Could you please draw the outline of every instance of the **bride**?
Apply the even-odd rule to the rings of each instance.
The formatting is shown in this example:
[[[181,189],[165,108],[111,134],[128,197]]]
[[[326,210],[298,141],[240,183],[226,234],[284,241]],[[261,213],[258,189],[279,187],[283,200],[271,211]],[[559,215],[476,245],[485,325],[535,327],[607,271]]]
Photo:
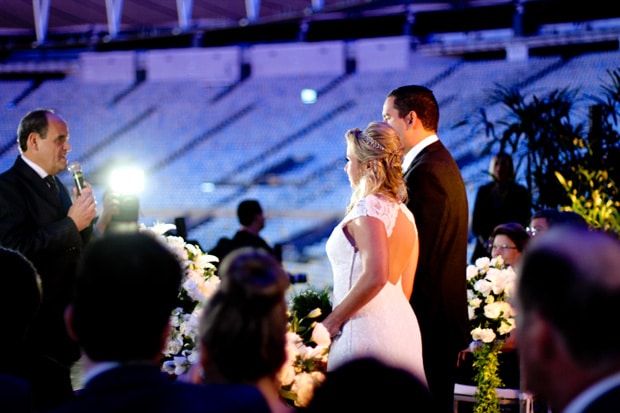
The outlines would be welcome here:
[[[403,152],[397,132],[385,122],[371,122],[363,132],[358,128],[347,131],[347,163],[345,167],[353,192],[346,216],[334,229],[326,244],[326,250],[333,272],[333,312],[322,322],[333,338],[328,361],[328,371],[352,359],[367,356],[375,357],[389,364],[409,370],[425,383],[420,332],[417,319],[408,300],[412,292],[419,250],[417,231],[414,218],[405,205],[407,194],[401,166]]]

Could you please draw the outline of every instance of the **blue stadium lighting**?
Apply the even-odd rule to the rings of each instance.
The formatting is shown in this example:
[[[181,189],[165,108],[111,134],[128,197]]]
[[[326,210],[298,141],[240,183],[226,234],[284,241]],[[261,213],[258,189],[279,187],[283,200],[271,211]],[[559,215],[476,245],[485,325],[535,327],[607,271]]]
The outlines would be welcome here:
[[[303,89],[301,92],[301,99],[304,104],[313,104],[316,102],[317,98],[317,92],[313,89]]]

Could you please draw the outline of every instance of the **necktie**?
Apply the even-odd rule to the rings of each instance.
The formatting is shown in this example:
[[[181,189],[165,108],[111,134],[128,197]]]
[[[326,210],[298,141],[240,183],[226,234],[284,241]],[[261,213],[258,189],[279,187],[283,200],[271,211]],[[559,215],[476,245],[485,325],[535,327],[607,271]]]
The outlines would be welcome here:
[[[49,175],[44,178],[50,189],[51,190],[52,190],[56,193],[58,193],[58,187],[56,181],[54,177],[50,175]]]
[[[53,176],[47,175],[44,179],[49,186],[49,190],[53,192],[58,198],[62,207],[64,212],[65,212],[71,207],[72,203],[71,199],[68,194],[66,190],[61,190],[60,186],[56,180]]]

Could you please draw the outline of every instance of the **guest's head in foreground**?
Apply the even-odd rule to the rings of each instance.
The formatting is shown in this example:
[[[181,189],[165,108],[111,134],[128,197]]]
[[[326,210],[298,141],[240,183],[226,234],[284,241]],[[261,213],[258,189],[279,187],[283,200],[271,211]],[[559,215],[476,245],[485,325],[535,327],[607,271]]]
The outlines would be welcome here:
[[[282,266],[276,259],[264,250],[247,247],[230,252],[220,265],[221,283],[218,290],[204,308],[200,327],[201,363],[204,381],[208,383],[244,383],[258,386],[274,410],[282,408],[283,403],[279,396],[279,385],[276,376],[286,359],[285,347],[288,318],[285,296],[289,283],[289,278]]]
[[[492,258],[503,256],[504,264],[514,266],[517,262],[530,237],[526,230],[520,223],[513,222],[496,225],[489,238],[489,248]]]
[[[18,251],[0,246],[0,267],[2,271],[2,287],[0,291],[0,319],[2,327],[5,333],[0,341],[0,353],[6,356],[0,366],[0,412],[30,412],[35,404],[35,391],[39,390],[38,384],[46,388],[52,387],[47,382],[34,380],[34,376],[30,372],[34,369],[40,369],[40,362],[41,358],[37,358],[25,344],[26,335],[40,306],[41,300],[41,284],[39,274],[29,260]],[[24,357],[13,357],[20,353]]]
[[[347,163],[345,167],[353,192],[349,208],[353,207],[358,200],[370,194],[381,194],[395,201],[405,201],[407,197],[406,185],[402,175],[402,148],[397,131],[385,122],[371,122],[363,131],[358,128],[348,130],[345,134],[347,145]]]
[[[83,355],[84,386],[73,400],[49,413],[114,413],[129,412],[152,413],[215,413],[270,412],[264,397],[255,386],[225,384],[216,386],[196,385],[172,378],[161,371],[162,351],[168,340],[172,312],[178,302],[179,290],[183,272],[181,262],[164,242],[148,232],[112,232],[97,239],[88,245],[79,264],[73,300],[66,312],[66,322],[69,330],[82,349]]]
[[[591,411],[617,411],[617,401],[620,394],[620,381],[616,379],[589,396],[582,393],[588,388],[608,377],[620,375],[620,329],[613,327],[614,321],[620,318],[620,244],[617,239],[605,233],[572,226],[557,226],[534,238],[526,248],[518,269],[517,300],[518,326],[516,331],[526,388],[549,402],[554,411],[564,411],[569,404],[578,402],[577,397],[582,394],[580,413],[587,404],[594,403],[604,406],[610,396],[614,401],[606,410],[586,410]]]
[[[157,361],[166,342],[171,313],[177,301],[182,274],[180,263],[171,251],[161,242],[147,233],[110,234],[96,240],[89,244],[79,265],[72,303],[67,312],[68,325],[85,356],[93,362],[112,361]]]
[[[425,384],[420,381],[416,376],[406,370],[386,364],[374,358],[366,357],[351,360],[333,370],[326,373],[326,379],[315,391],[314,396],[305,411],[313,413],[334,411],[413,412],[431,412],[430,394]],[[403,403],[405,399],[411,403]]]

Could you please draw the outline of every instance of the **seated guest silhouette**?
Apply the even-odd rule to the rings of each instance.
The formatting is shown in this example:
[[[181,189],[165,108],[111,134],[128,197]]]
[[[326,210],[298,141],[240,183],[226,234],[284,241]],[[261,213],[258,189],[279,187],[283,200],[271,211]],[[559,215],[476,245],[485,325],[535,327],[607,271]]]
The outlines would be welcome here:
[[[289,283],[289,278],[279,262],[264,250],[247,247],[232,251],[220,265],[221,283],[219,289],[209,301],[204,309],[200,329],[201,366],[202,372],[198,381],[209,383],[243,383],[255,385],[261,390],[270,405],[272,413],[289,413],[293,409],[283,401],[279,394],[280,386],[276,376],[286,360],[287,308],[285,296]]]
[[[434,411],[430,403],[430,394],[425,384],[409,371],[390,365],[385,364],[377,359],[369,357],[365,357],[350,360],[335,369],[327,372],[325,381],[315,390],[314,397],[304,411],[308,413],[360,411],[380,412],[416,412],[425,413]]]
[[[42,399],[52,390],[62,394],[63,388],[57,388],[58,381],[46,380],[37,374],[37,368],[47,360],[33,353],[25,343],[26,334],[40,306],[41,298],[40,278],[35,268],[27,258],[17,251],[0,246],[0,265],[3,275],[3,286],[0,290],[0,314],[2,327],[5,332],[9,332],[0,341],[0,354],[5,355],[0,367],[0,412],[31,412],[35,406],[34,391],[37,390],[36,396]],[[64,389],[71,392],[71,388]]]
[[[66,312],[67,328],[82,350],[84,372],[83,387],[73,400],[52,412],[107,412],[173,413],[195,412],[269,412],[268,407],[261,393],[253,386],[227,384],[200,386],[173,380],[160,371],[160,357],[167,340],[171,313],[177,301],[182,275],[181,265],[176,256],[156,238],[145,232],[107,234],[88,245],[78,266],[75,288],[71,303]]]
[[[530,220],[529,225],[526,229],[530,236],[535,236],[544,232],[555,224],[560,221],[560,213],[557,209],[549,208],[543,208],[545,209],[536,210],[532,215]]]
[[[573,211],[561,211],[551,208],[536,210],[532,215],[529,226],[527,230],[531,237],[541,234],[551,228],[558,225],[573,225],[584,228],[588,228],[589,226],[586,220],[579,214]]]
[[[494,228],[489,239],[489,253],[492,258],[501,256],[505,265],[515,266],[525,246],[530,238],[529,234],[521,224],[514,222],[510,222],[498,225]]]

